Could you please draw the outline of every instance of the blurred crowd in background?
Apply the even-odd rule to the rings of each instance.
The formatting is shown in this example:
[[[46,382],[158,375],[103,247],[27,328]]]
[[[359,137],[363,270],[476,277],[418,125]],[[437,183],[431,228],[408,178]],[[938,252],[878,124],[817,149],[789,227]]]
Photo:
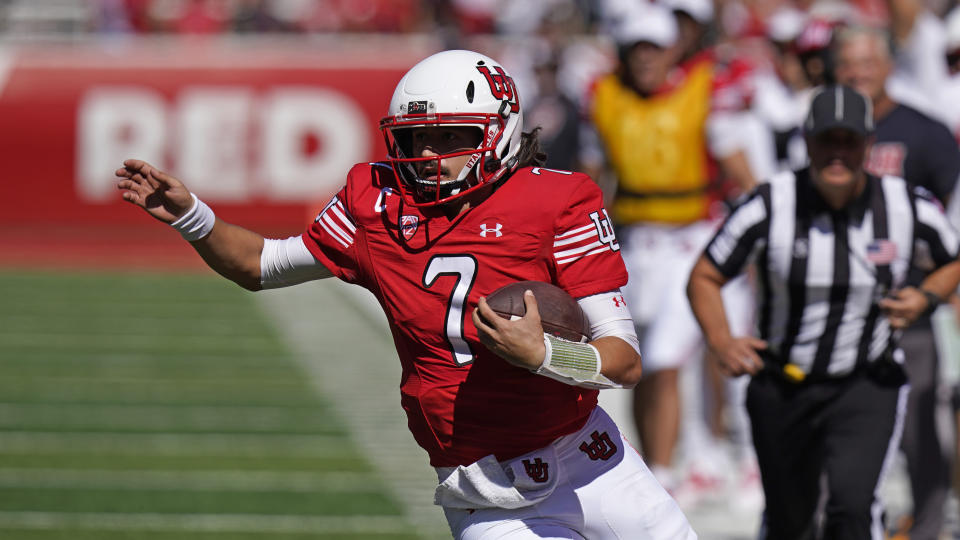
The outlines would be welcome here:
[[[313,34],[425,34],[438,37],[446,48],[476,46],[475,37],[534,40],[534,47],[500,53],[505,64],[512,69],[528,105],[542,92],[558,92],[582,108],[592,79],[614,65],[610,56],[616,37],[616,25],[629,4],[643,4],[643,0],[45,0],[0,0],[0,38],[10,41],[134,34],[158,36],[178,35],[209,36],[260,34],[284,35]],[[771,104],[765,102],[771,81],[793,92],[821,84],[830,72],[826,52],[835,30],[846,25],[864,25],[891,30],[897,52],[897,76],[916,86],[911,93],[910,84],[900,84],[911,105],[938,115],[955,130],[960,126],[960,111],[944,111],[935,103],[951,72],[960,71],[960,14],[955,10],[956,0],[661,0],[701,27],[694,33],[700,50],[713,45],[728,60],[735,59],[752,74],[744,78],[743,99],[761,109]],[[785,122],[781,110],[761,110],[772,122]]]
[[[607,13],[623,2],[614,0],[243,0],[4,0],[0,2],[0,23],[5,31],[19,33],[50,31],[71,32],[114,32],[202,34],[258,32],[429,32],[448,24],[463,33],[509,33],[531,29],[539,23],[562,24],[571,33],[589,33],[598,31]],[[771,30],[771,17],[784,10],[791,9],[836,21],[856,19],[869,24],[882,25],[889,21],[889,11],[884,0],[819,1],[815,0],[715,0],[716,34],[726,38],[755,37]],[[923,6],[936,16],[944,16],[956,2],[950,0],[925,0]],[[691,6],[704,2],[684,2]]]
[[[863,91],[878,99],[869,79],[880,75],[879,85],[897,102],[909,105],[945,126],[960,142],[960,7],[956,0],[655,0],[677,17],[676,38],[666,39],[653,18],[637,14],[645,0],[23,0],[0,0],[0,43],[28,42],[49,38],[63,40],[136,35],[237,36],[268,34],[278,36],[349,34],[353,36],[424,35],[437,40],[437,47],[478,49],[499,59],[512,73],[524,102],[525,128],[540,127],[551,168],[587,171],[614,197],[618,173],[608,163],[608,150],[593,129],[591,114],[594,84],[606,74],[626,70],[626,50],[643,41],[669,51],[669,67],[688,72],[707,54],[716,69],[708,99],[716,121],[707,125],[709,149],[690,148],[689,152],[710,152],[715,158],[742,150],[748,167],[747,175],[761,181],[782,170],[802,167],[807,159],[801,128],[814,89],[835,80],[835,40],[845,27],[871,28],[887,33],[891,56],[879,55],[877,61],[892,63],[889,75],[869,58],[846,74],[849,80],[861,80]],[[760,496],[755,463],[741,463],[741,480],[751,480],[753,493]],[[940,197],[952,200],[953,220],[960,227],[960,186]],[[727,182],[717,200],[737,197],[738,182]],[[711,170],[720,177],[731,172],[722,168]],[[714,465],[706,468],[718,472],[726,465]],[[712,431],[722,420],[710,420]],[[749,503],[757,509],[763,499]],[[674,493],[682,498],[682,485]]]
[[[551,166],[575,168],[582,161],[600,163],[595,151],[583,144],[575,126],[585,114],[591,82],[616,66],[617,26],[630,4],[643,4],[643,0],[73,0],[0,0],[0,37],[11,41],[98,36],[148,35],[235,36],[266,33],[274,36],[337,34],[388,36],[402,34],[429,35],[446,48],[464,47],[490,49],[476,40],[523,40],[525,46],[490,51],[511,69],[535,122],[543,126],[546,140],[560,137]],[[788,135],[805,109],[805,92],[830,78],[829,44],[836,31],[843,26],[860,25],[890,30],[896,54],[896,71],[890,83],[899,100],[936,117],[956,133],[960,127],[960,100],[943,97],[960,90],[960,16],[955,0],[771,0],[661,0],[683,16],[682,40],[697,42],[681,46],[691,50],[711,49],[732,70],[727,99],[737,100],[774,134],[775,155],[749,155],[756,177],[771,175],[776,166],[802,159],[803,151]]]

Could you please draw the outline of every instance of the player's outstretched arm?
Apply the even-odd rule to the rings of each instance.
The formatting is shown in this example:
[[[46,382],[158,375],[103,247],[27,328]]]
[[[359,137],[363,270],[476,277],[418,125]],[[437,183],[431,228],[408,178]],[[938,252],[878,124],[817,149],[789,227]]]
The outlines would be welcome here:
[[[196,212],[203,203],[196,199],[181,181],[144,161],[131,159],[124,161],[123,167],[114,172],[118,178],[117,186],[122,192],[123,199],[141,208],[153,217],[172,226],[191,212]],[[249,290],[261,290],[260,258],[264,243],[263,236],[213,217],[211,230],[207,231],[202,227],[196,234],[203,236],[189,242],[213,270]]]

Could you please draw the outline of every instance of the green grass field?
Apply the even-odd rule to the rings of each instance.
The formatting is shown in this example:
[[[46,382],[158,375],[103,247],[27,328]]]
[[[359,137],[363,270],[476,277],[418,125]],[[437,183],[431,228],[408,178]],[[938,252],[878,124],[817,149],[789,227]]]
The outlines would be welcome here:
[[[310,384],[249,294],[214,276],[1,271],[0,280],[0,539],[137,539],[166,540],[335,538],[354,539],[413,539],[416,535],[374,470],[352,443],[344,423]]]

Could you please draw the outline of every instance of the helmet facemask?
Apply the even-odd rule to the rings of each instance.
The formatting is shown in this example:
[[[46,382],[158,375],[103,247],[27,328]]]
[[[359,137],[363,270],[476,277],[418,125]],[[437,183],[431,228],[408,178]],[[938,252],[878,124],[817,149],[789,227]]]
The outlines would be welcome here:
[[[406,115],[402,118],[388,117],[381,122],[381,127],[394,169],[398,175],[401,193],[406,203],[415,206],[430,206],[443,204],[472,192],[484,184],[499,179],[504,172],[500,162],[495,156],[503,134],[501,119],[496,115],[481,113],[464,113],[446,114],[441,113],[433,115]],[[445,127],[475,127],[480,140],[476,146],[441,152],[433,152],[427,156],[415,155],[412,133],[415,128],[440,128]],[[457,171],[450,169],[450,159],[469,155],[470,159]]]

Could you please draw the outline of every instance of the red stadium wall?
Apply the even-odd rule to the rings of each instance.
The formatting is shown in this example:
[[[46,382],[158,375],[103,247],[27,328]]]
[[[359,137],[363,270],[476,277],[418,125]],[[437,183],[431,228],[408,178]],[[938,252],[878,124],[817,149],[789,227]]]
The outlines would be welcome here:
[[[171,231],[119,199],[112,172],[128,157],[144,158],[179,176],[222,217],[267,234],[297,234],[324,200],[338,188],[351,164],[384,156],[384,146],[376,124],[384,113],[394,86],[407,68],[433,49],[413,42],[348,47],[304,41],[293,43],[250,41],[169,41],[20,47],[0,57],[0,157],[3,191],[0,201],[0,264],[85,265],[107,257],[115,263],[139,266],[194,264],[197,256]]]

